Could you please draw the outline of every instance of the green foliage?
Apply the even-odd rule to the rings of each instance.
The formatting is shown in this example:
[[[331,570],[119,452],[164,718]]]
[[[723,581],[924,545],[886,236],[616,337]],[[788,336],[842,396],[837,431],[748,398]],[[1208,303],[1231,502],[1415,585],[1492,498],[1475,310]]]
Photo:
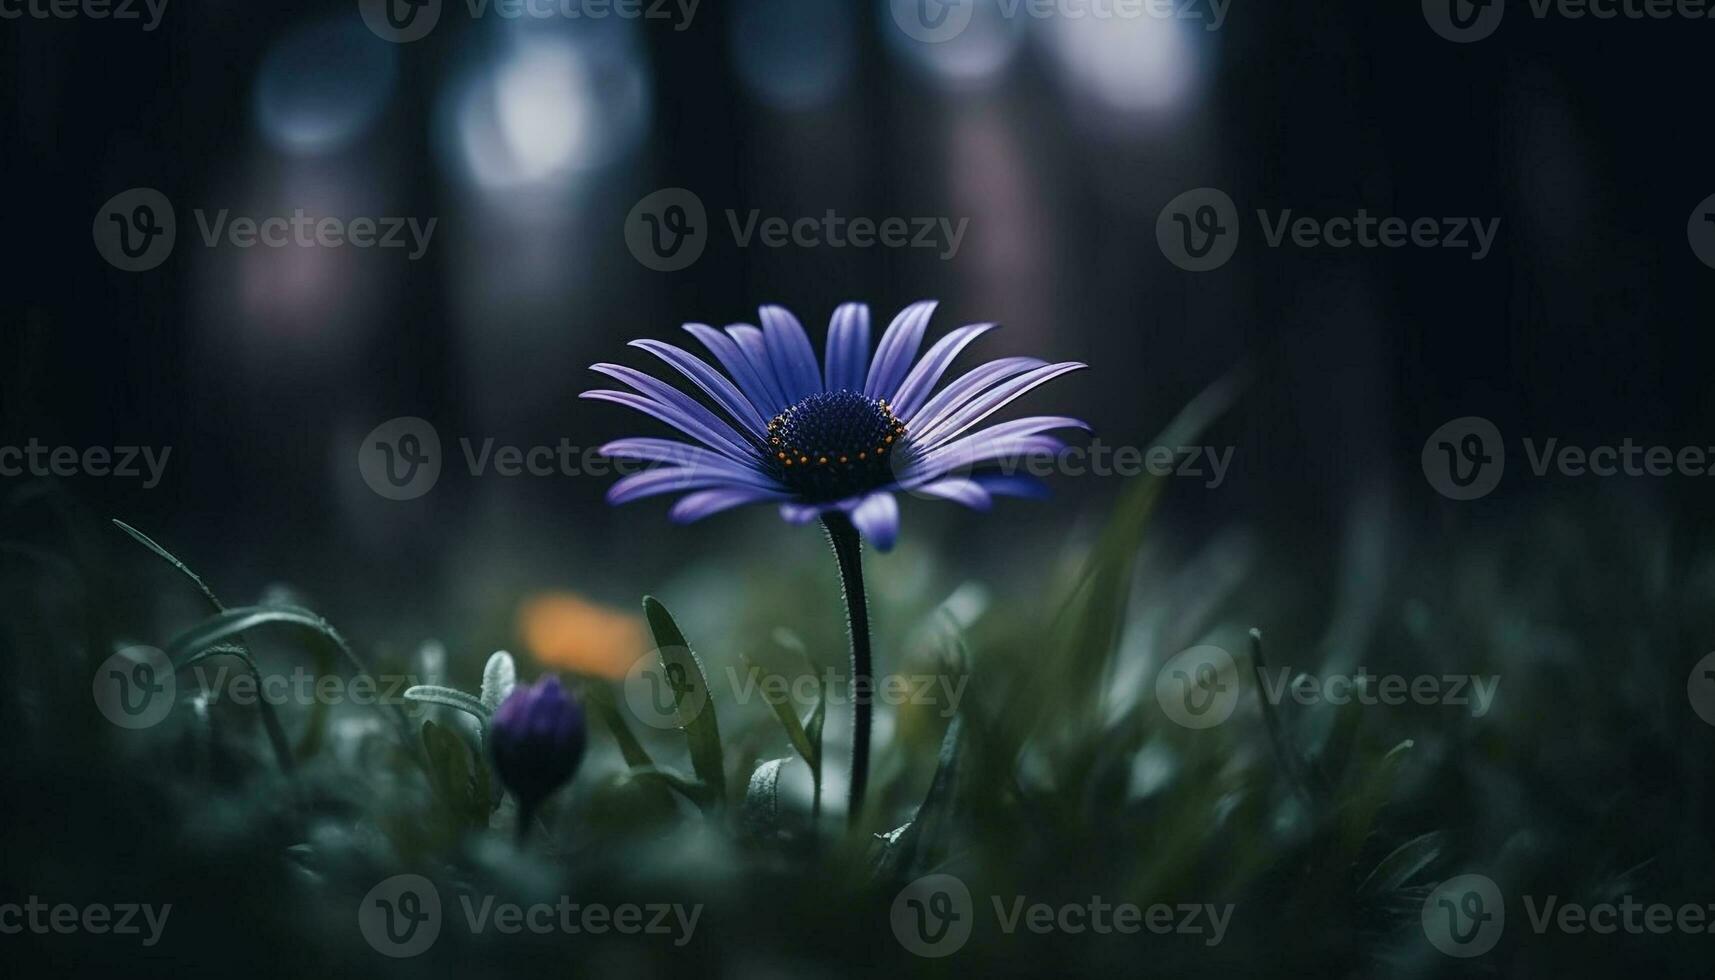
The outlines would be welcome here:
[[[489,767],[479,753],[474,753],[461,737],[449,729],[426,720],[422,727],[422,739],[429,776],[437,795],[455,821],[468,827],[487,827],[493,796],[491,792]]]
[[[668,672],[676,709],[687,741],[694,771],[711,799],[718,803],[726,798],[724,760],[716,709],[702,664],[665,607],[653,597],[646,596],[643,601],[645,616],[664,667]]]

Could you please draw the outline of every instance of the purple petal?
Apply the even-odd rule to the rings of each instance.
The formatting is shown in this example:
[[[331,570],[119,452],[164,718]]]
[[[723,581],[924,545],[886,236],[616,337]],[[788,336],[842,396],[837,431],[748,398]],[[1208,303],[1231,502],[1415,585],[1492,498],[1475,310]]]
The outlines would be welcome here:
[[[638,437],[612,441],[598,448],[597,452],[606,457],[664,463],[680,467],[713,466],[724,465],[738,467],[747,472],[756,473],[761,471],[750,461],[737,461],[726,455],[702,447],[667,439]]]
[[[900,474],[899,481],[903,486],[914,487],[920,482],[934,480],[959,470],[967,470],[981,463],[1000,463],[1003,469],[1009,471],[1018,467],[1022,459],[1033,456],[1055,456],[1065,448],[1065,443],[1053,436],[1037,435],[960,440],[916,461]]]
[[[689,494],[677,501],[669,512],[670,519],[676,523],[687,524],[719,512],[747,504],[764,501],[789,499],[789,494],[750,488],[723,488],[697,491]]]
[[[881,339],[865,385],[864,394],[872,398],[893,398],[916,356],[929,320],[938,304],[934,301],[920,301],[909,306],[894,319]]]
[[[1038,368],[1004,383],[973,398],[962,407],[927,425],[925,429],[914,435],[922,446],[933,447],[958,435],[1034,388],[1065,374],[1084,369],[1086,365],[1076,362],[1062,362]]]
[[[730,375],[750,402],[759,409],[759,414],[771,416],[779,399],[771,383],[759,374],[737,342],[727,334],[701,323],[687,323],[682,326],[704,344]]]
[[[928,483],[916,488],[914,492],[951,500],[978,511],[987,511],[992,504],[992,499],[987,490],[973,480],[962,478],[952,478]]]
[[[733,324],[726,327],[726,332],[739,348],[757,375],[767,387],[770,394],[767,401],[758,403],[758,407],[771,417],[783,410],[796,400],[786,396],[786,390],[772,364],[763,332],[757,327],[747,324]]]
[[[960,327],[938,341],[912,369],[900,386],[891,403],[895,416],[909,423],[914,412],[926,401],[945,371],[961,351],[979,336],[994,328],[996,324],[977,324]]]
[[[846,303],[837,308],[831,319],[826,348],[825,389],[831,392],[843,390],[862,392],[867,377],[870,328],[870,310],[864,303]]]
[[[591,370],[627,384],[652,401],[671,408],[717,434],[739,455],[749,449],[760,452],[761,439],[748,440],[723,419],[717,416],[705,406],[678,389],[648,374],[625,366],[607,363],[599,363],[591,366]]]
[[[746,477],[704,469],[688,469],[664,467],[626,476],[617,481],[609,488],[606,497],[608,504],[618,505],[660,494],[717,487],[732,489],[751,489],[774,492],[778,489],[759,475]]]
[[[822,390],[821,375],[812,346],[802,326],[790,312],[779,306],[765,305],[759,310],[766,347],[777,378],[790,401],[795,402]]]
[[[697,357],[675,346],[651,339],[632,340],[631,345],[650,352],[680,372],[723,408],[737,421],[744,425],[760,439],[766,435],[766,423],[753,404],[725,377]]]
[[[919,448],[918,466],[913,469],[931,470],[943,460],[962,456],[969,457],[987,444],[1032,437],[1054,429],[1073,428],[1088,430],[1088,424],[1074,418],[1054,416],[1035,416],[1002,423],[982,429],[956,440],[942,442],[927,449]]]
[[[1041,480],[1033,476],[1018,474],[986,474],[970,478],[980,485],[992,495],[999,496],[1009,496],[1032,499],[1046,499],[1051,496],[1048,486]]]
[[[1029,370],[1045,366],[1047,362],[1035,357],[1008,357],[981,364],[954,381],[937,393],[917,412],[909,423],[914,435],[922,432],[984,390],[1000,382]]]
[[[613,402],[642,412],[658,419],[703,442],[710,447],[738,461],[746,461],[755,458],[756,452],[746,447],[735,447],[731,440],[682,412],[636,393],[599,389],[580,393],[580,398]]]
[[[897,502],[893,495],[887,492],[878,492],[867,495],[851,513],[853,523],[863,539],[868,541],[879,551],[884,552],[892,550],[899,529],[899,514]]]
[[[793,503],[780,504],[780,512],[782,519],[790,524],[799,525],[807,524],[819,517],[823,510],[821,506]]]

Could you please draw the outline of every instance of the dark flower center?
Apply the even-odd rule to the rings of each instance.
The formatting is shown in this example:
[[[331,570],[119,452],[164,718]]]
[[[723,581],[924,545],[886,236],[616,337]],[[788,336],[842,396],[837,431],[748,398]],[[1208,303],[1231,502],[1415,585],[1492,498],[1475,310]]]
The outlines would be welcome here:
[[[768,423],[768,446],[773,474],[787,487],[806,501],[824,504],[892,483],[896,458],[905,448],[905,425],[895,417],[885,399],[878,400],[847,390],[812,394],[781,412]]]

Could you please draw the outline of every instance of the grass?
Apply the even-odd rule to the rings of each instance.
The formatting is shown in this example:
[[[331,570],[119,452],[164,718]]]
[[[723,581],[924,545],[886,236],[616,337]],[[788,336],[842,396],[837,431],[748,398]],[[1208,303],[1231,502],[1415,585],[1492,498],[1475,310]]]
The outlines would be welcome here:
[[[1715,571],[1696,525],[1596,501],[1548,504],[1475,534],[1389,535],[1391,562],[1329,585],[1287,552],[1151,535],[1172,501],[1147,481],[1130,488],[1072,562],[1028,587],[955,603],[877,595],[879,669],[968,678],[957,713],[912,703],[879,710],[869,809],[849,833],[839,803],[847,748],[827,701],[734,705],[718,678],[746,654],[771,671],[812,673],[823,644],[781,633],[733,650],[720,638],[789,618],[778,610],[668,612],[674,595],[647,602],[655,640],[713,695],[680,733],[637,726],[619,685],[583,677],[593,745],[583,768],[517,848],[514,807],[489,773],[473,706],[488,652],[456,660],[444,694],[383,706],[284,705],[275,719],[252,706],[196,699],[188,682],[167,722],[137,733],[106,723],[90,699],[91,673],[132,631],[111,620],[118,593],[188,590],[209,608],[157,642],[186,674],[198,663],[381,676],[418,665],[380,662],[313,612],[267,604],[225,608],[165,543],[62,515],[50,494],[14,501],[4,526],[31,534],[5,544],[7,684],[0,696],[10,893],[60,901],[172,903],[164,939],[149,949],[113,936],[8,935],[5,948],[53,956],[67,971],[165,965],[434,976],[511,971],[850,975],[883,970],[915,974],[1544,975],[1645,968],[1673,976],[1706,971],[1712,935],[1536,933],[1524,901],[1715,903],[1709,835],[1714,731],[1687,704],[1686,671],[1705,652]],[[1494,708],[1482,716],[1453,705],[1270,704],[1253,667],[1312,673],[1478,674],[1499,680]],[[470,933],[462,904],[559,902],[677,904],[701,909],[688,941],[661,936]],[[1057,908],[1102,902],[1232,909],[1223,933],[1106,934],[1001,928],[1020,901]],[[1493,951],[1467,961],[1442,955],[1426,938],[1421,917],[1436,881],[1483,873],[1507,896],[1505,929]],[[379,955],[358,927],[358,909],[378,883],[407,872],[435,882],[446,924],[428,953],[398,960]],[[1231,652],[1237,700],[1227,723],[1198,731],[1173,723],[1156,696],[1158,671],[1175,652],[1202,643]],[[946,960],[915,957],[895,936],[896,898],[929,874],[954,875],[971,894],[969,940]],[[1220,389],[1188,411],[1173,434],[1198,430],[1227,397]],[[774,586],[793,603],[801,586],[784,569]],[[839,605],[793,604],[824,610],[837,638]]]

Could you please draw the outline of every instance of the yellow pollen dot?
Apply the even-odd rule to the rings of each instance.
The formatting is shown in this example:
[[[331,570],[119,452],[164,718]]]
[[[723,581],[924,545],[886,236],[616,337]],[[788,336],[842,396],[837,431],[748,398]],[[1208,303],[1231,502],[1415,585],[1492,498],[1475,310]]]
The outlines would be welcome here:
[[[865,460],[867,457],[867,452],[860,452],[858,458],[861,460]]]
[[[885,442],[889,444],[893,442],[895,437],[893,435],[889,435],[885,437]]]
[[[839,460],[841,464],[845,464],[849,462],[849,457],[842,455]]]
[[[802,464],[807,464],[809,460],[807,456],[800,456],[798,462]]]
[[[828,460],[827,456],[819,457],[819,464],[823,465],[827,464]]]
[[[781,460],[788,460],[787,454],[783,452],[777,453],[777,458]]]
[[[876,451],[879,456],[885,454],[886,450],[885,446],[881,447],[878,447]]]

